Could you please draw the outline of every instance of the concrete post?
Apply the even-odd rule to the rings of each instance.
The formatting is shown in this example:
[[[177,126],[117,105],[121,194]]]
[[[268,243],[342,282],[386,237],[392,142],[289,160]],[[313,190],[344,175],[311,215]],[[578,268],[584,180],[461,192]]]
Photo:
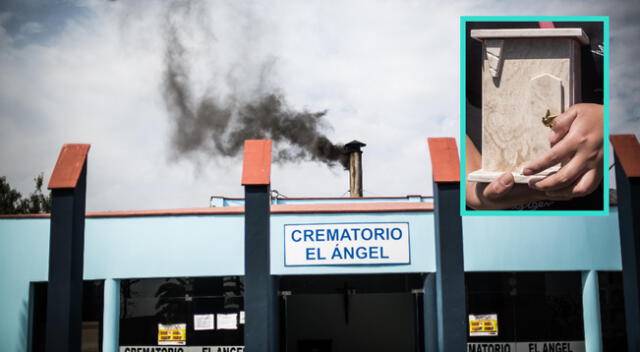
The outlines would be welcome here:
[[[278,352],[279,332],[277,307],[277,279],[270,274],[270,184],[271,140],[251,140],[245,142],[242,184],[245,186],[245,308],[246,315],[245,332],[245,350],[249,352]]]
[[[50,352],[79,352],[81,347],[84,237],[87,156],[90,146],[86,144],[66,144],[62,148],[48,186],[52,191],[52,199],[50,229],[50,241],[46,333],[46,350]]]
[[[601,326],[600,305],[599,290],[598,271],[590,271],[582,272],[582,291],[583,313],[585,344],[585,348],[586,352],[602,352],[602,333]]]
[[[103,319],[103,335],[102,352],[117,352],[119,347],[119,329],[120,307],[120,280],[112,279],[106,279],[104,283],[104,296]]]
[[[435,219],[435,235],[436,261],[435,288],[437,316],[437,325],[438,351],[466,351],[466,297],[465,292],[462,224],[460,213],[460,170],[458,152],[454,138],[429,138],[428,142],[431,157],[433,178]]]

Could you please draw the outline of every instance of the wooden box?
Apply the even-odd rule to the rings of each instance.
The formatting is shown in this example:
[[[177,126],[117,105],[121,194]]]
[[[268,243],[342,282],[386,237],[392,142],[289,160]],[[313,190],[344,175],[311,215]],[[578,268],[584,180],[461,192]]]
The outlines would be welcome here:
[[[472,30],[471,37],[483,43],[482,81],[482,168],[469,174],[468,181],[490,182],[505,172],[512,172],[517,183],[526,183],[532,178],[542,178],[558,170],[559,165],[532,176],[522,176],[522,169],[525,164],[536,159],[550,149],[549,136],[552,130],[543,124],[542,119],[546,114],[558,115],[580,100],[580,46],[588,44],[589,39],[581,28],[554,28],[550,29],[495,29]]]

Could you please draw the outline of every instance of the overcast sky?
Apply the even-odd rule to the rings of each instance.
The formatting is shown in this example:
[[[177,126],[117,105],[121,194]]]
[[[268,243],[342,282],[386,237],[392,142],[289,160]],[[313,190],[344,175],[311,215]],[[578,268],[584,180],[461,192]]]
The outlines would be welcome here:
[[[281,92],[292,109],[327,110],[325,134],[335,142],[364,141],[364,190],[366,196],[389,195],[432,194],[426,136],[459,136],[459,16],[464,15],[609,15],[611,23],[611,132],[640,134],[640,64],[640,3],[636,1],[486,1],[227,1],[192,2],[190,9],[177,11],[176,1],[1,1],[0,11],[0,175],[6,175],[10,183],[25,195],[33,190],[33,177],[42,171],[48,180],[62,143],[90,142],[87,201],[88,211],[192,207],[207,206],[211,195],[242,196],[240,158],[220,158],[210,153],[177,154],[171,142],[174,125],[163,98],[162,89],[168,23],[173,23],[184,40],[185,58],[192,80],[188,82],[195,96],[227,96],[232,92],[243,95],[267,88]],[[315,161],[275,165],[272,171],[272,187],[287,196],[344,196],[348,189],[348,175],[339,167],[330,168]]]

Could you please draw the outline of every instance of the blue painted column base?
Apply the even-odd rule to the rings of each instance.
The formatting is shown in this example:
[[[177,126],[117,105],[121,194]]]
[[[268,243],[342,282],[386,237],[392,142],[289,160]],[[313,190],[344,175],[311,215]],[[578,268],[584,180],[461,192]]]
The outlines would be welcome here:
[[[586,352],[601,352],[603,347],[602,344],[602,336],[600,310],[599,284],[597,271],[590,271],[582,272],[582,293],[585,347]]]
[[[104,296],[103,319],[103,335],[102,352],[117,352],[119,347],[119,326],[120,304],[120,280],[110,279],[106,279],[104,283]]]

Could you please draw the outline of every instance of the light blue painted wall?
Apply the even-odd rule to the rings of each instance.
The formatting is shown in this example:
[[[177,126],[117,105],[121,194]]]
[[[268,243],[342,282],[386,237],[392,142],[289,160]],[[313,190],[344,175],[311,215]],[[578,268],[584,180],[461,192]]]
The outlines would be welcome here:
[[[243,275],[244,269],[243,251],[244,247],[244,217],[239,215],[190,216],[87,219],[86,225],[85,254],[85,279],[145,277],[203,276],[232,275]]]
[[[465,271],[494,271],[498,270],[513,271],[558,271],[621,270],[621,262],[617,208],[612,207],[609,216],[571,217],[482,217],[472,216],[463,218]]]

